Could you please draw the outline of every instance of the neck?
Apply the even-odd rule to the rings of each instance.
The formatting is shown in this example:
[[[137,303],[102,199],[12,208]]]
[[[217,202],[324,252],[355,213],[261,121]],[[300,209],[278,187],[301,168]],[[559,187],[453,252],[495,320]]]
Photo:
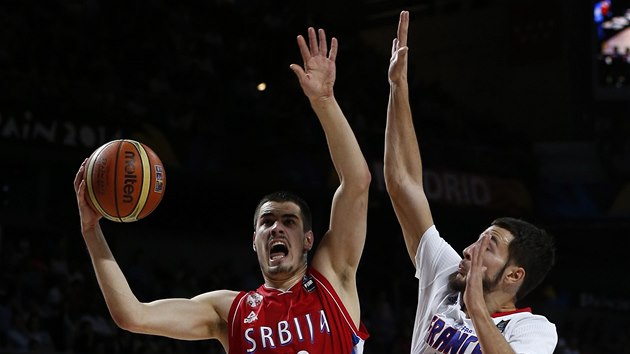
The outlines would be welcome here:
[[[265,286],[279,290],[283,291],[287,291],[297,283],[302,281],[303,277],[306,273],[307,264],[304,264],[299,270],[290,274],[264,274]],[[288,275],[285,277],[282,275]]]
[[[515,305],[516,304],[511,303],[509,304],[505,304],[496,308],[495,307],[493,311],[490,311],[491,314],[495,313],[512,312],[516,310],[517,309]]]
[[[484,301],[487,309],[487,313],[491,315],[495,313],[507,312],[511,312],[517,310],[515,302],[513,297],[506,298],[507,294],[494,292],[492,293],[486,293],[484,296]],[[462,309],[468,316],[471,309],[466,308],[465,303],[462,302]],[[485,313],[480,306],[477,310]]]
[[[514,301],[512,297],[506,298],[500,294],[493,293],[485,295],[485,299],[486,305],[490,314],[501,312],[508,312],[516,310],[516,306]]]

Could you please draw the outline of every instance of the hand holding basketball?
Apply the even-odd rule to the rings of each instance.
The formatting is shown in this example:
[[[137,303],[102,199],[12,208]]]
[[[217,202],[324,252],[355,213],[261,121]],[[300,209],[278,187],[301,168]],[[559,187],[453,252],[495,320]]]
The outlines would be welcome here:
[[[121,139],[109,142],[96,149],[82,166],[82,174],[85,181],[85,198],[92,209],[107,219],[118,222],[131,222],[139,220],[151,214],[162,200],[164,194],[166,182],[165,170],[161,161],[155,152],[146,145],[136,141],[127,139]],[[75,179],[75,190],[79,188]]]
[[[84,176],[86,163],[88,159],[86,158],[81,165],[74,179],[74,187],[78,203],[82,232],[93,228],[98,222],[102,216],[89,205],[86,199],[85,184]]]

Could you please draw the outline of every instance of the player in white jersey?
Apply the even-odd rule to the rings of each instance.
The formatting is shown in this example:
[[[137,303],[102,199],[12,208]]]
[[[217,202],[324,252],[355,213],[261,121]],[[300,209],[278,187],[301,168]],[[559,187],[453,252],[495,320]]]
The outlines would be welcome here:
[[[527,222],[513,218],[500,218],[493,221],[474,243],[463,250],[463,258],[442,238],[435,227],[428,201],[423,189],[421,156],[412,118],[407,77],[408,56],[407,37],[409,22],[409,12],[401,11],[397,35],[393,42],[388,76],[390,87],[385,144],[384,170],[387,189],[403,233],[408,253],[415,267],[419,285],[418,302],[411,349],[412,354],[429,353],[519,353],[552,354],[557,343],[556,326],[543,316],[532,314],[530,308],[517,308],[517,303],[542,281],[554,263],[553,239],[543,230]]]

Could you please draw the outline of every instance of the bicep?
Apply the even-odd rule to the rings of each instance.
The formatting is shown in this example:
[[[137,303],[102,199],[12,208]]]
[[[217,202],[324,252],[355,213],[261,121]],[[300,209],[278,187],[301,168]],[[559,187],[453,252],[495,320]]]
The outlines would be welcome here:
[[[344,274],[355,272],[361,257],[365,242],[367,227],[368,193],[355,196],[344,195],[344,190],[338,189],[333,199],[330,218],[329,229],[322,239],[313,259],[313,265],[326,276],[335,276],[345,278]],[[327,274],[327,267],[333,274]]]
[[[404,186],[405,190],[398,193],[395,198],[392,198],[392,204],[401,228],[408,253],[413,263],[415,264],[415,255],[421,239],[422,235],[434,224],[428,200],[421,186],[412,184]]]
[[[133,332],[164,336],[177,339],[193,340],[210,339],[224,339],[227,326],[227,316],[232,301],[237,293],[232,291],[222,290],[203,294],[190,299],[181,298],[163,299],[143,304],[138,320],[129,330]]]

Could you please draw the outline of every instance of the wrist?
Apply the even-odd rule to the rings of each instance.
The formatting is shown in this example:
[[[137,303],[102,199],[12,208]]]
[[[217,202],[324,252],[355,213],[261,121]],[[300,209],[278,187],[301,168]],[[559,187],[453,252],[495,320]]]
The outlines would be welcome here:
[[[331,93],[330,95],[321,96],[313,97],[309,97],[309,100],[312,107],[324,107],[335,103],[336,102],[334,96],[335,95]]]
[[[88,235],[96,233],[99,224],[98,220],[93,223],[82,223],[81,226],[81,231],[84,236],[88,236]]]

